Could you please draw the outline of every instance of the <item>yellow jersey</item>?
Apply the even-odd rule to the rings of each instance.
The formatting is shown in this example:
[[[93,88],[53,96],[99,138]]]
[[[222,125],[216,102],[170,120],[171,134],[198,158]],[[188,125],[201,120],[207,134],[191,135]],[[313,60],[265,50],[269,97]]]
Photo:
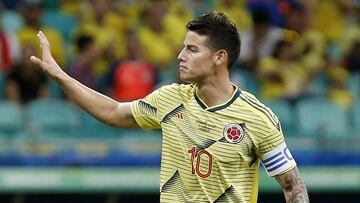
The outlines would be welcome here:
[[[260,103],[253,95],[240,89],[234,85],[235,89],[233,94],[228,101],[220,105],[209,107],[197,96],[197,85],[185,85],[174,84],[161,87],[146,97],[132,102],[132,113],[139,126],[145,130],[161,128],[163,136],[160,181],[161,202],[222,202],[253,203],[257,202],[258,184],[258,170],[261,159],[269,175],[273,176],[287,171],[293,168],[296,164],[286,146],[278,119],[269,108]]]

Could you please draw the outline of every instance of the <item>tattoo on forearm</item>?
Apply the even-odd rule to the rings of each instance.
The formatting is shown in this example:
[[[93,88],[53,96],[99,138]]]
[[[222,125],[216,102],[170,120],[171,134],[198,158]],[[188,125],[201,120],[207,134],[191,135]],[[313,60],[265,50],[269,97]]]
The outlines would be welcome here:
[[[310,202],[309,199],[306,187],[304,183],[300,177],[297,169],[296,168],[292,170],[281,176],[276,177],[276,178],[283,188],[286,200],[287,203],[306,203]]]

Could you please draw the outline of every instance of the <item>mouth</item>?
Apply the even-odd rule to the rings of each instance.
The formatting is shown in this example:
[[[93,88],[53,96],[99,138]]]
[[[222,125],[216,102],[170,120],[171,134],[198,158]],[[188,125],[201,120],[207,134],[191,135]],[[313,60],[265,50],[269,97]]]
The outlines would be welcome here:
[[[188,69],[187,68],[187,67],[183,65],[179,65],[179,69],[182,70]]]

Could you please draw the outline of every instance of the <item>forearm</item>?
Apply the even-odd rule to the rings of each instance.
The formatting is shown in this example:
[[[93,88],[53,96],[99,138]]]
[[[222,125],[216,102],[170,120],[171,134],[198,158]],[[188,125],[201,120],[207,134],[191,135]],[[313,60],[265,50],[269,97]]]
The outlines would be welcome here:
[[[277,177],[276,178],[281,185],[283,189],[283,190],[286,200],[287,203],[306,203],[310,202],[305,184],[304,183],[300,177],[297,168],[295,168],[285,174],[282,175]]]
[[[58,83],[71,100],[73,101],[83,109],[92,115],[99,120],[109,125],[113,125],[114,119],[112,115],[115,113],[118,107],[119,103],[116,101],[87,87],[74,79],[70,77],[70,76],[63,72],[60,76],[54,78]]]
[[[307,191],[305,185],[301,179],[299,179],[296,184],[298,185],[294,187],[292,186],[289,187],[288,190],[284,190],[284,192],[285,198],[287,203],[306,203],[310,202],[309,199]]]

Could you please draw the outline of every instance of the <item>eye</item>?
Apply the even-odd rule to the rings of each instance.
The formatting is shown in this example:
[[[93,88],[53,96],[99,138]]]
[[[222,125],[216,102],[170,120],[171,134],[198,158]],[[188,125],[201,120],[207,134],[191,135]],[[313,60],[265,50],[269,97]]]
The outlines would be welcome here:
[[[199,51],[195,48],[192,47],[188,49],[192,52],[196,52]]]

